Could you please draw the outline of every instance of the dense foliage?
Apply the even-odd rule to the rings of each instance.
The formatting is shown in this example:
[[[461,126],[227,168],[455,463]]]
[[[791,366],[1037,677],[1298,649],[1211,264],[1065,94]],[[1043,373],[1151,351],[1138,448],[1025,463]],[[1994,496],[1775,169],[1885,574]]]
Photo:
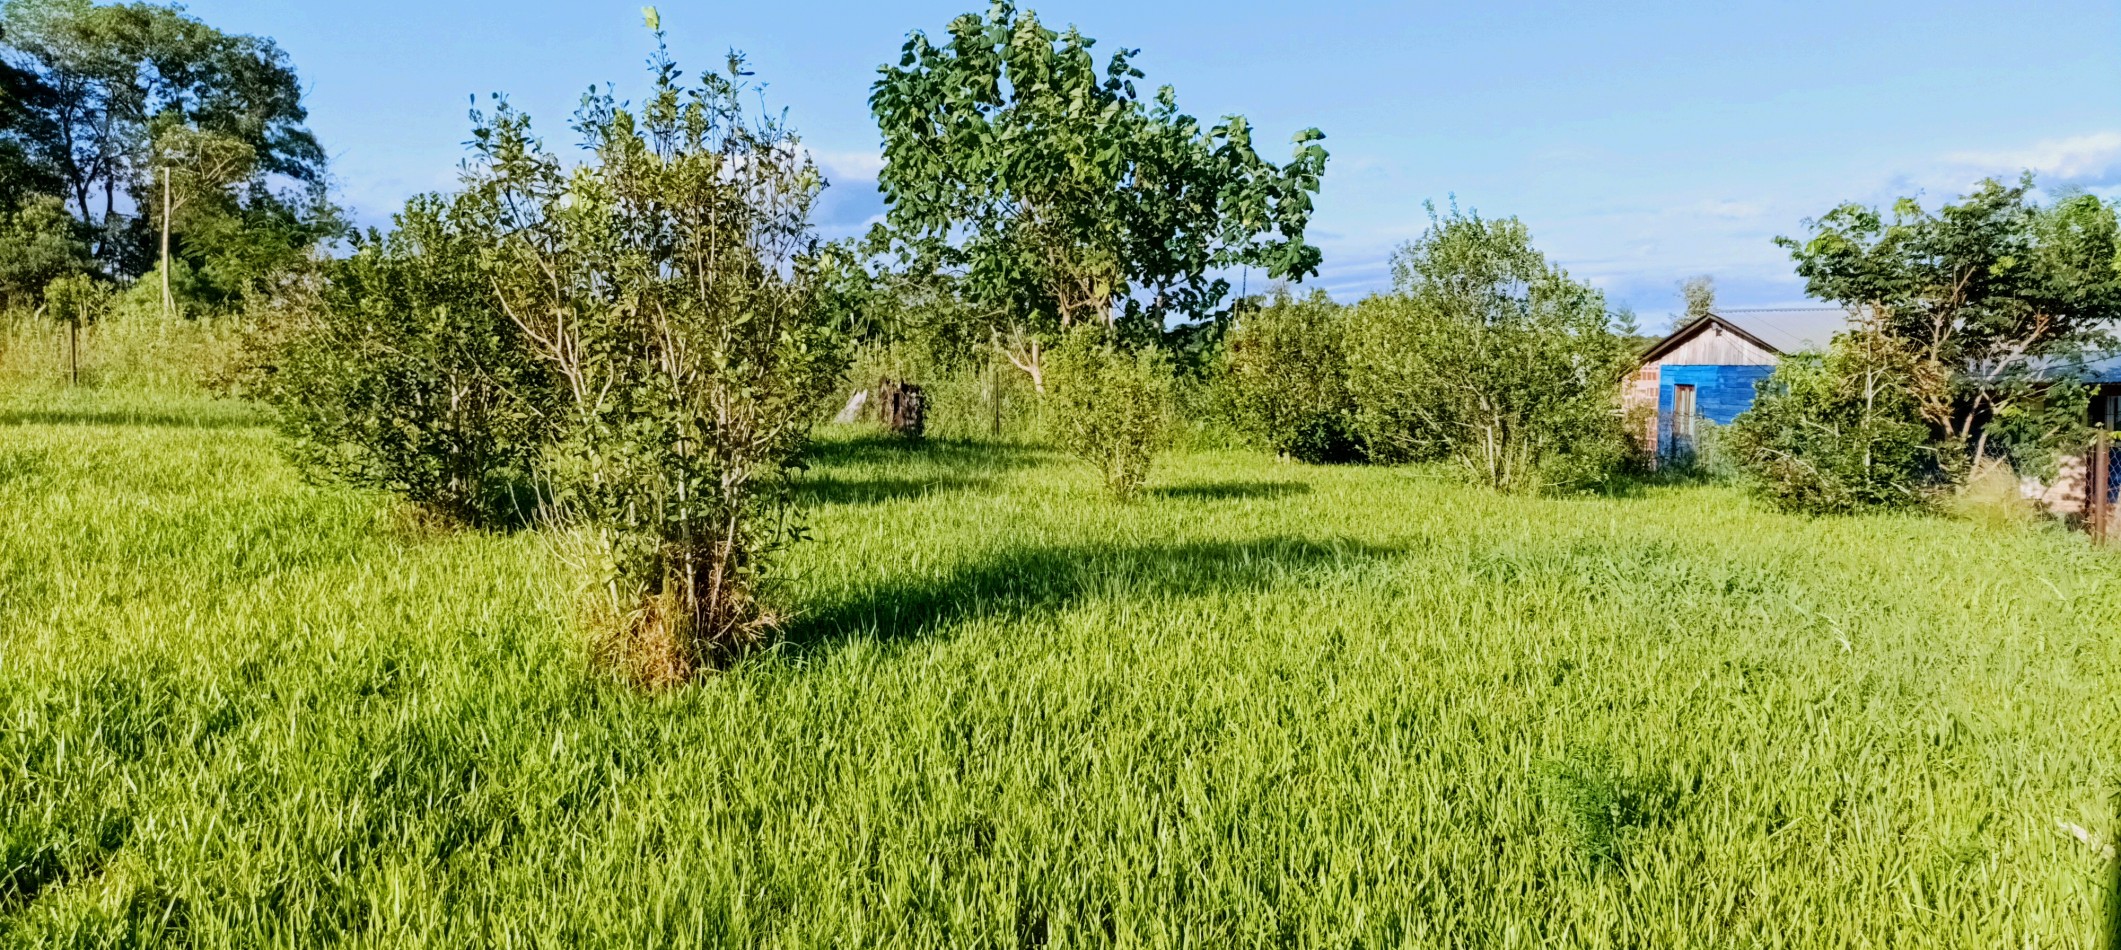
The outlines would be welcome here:
[[[531,350],[521,328],[503,314],[481,262],[494,237],[463,209],[465,201],[428,196],[412,200],[395,218],[395,231],[358,240],[353,254],[328,266],[314,294],[291,296],[267,355],[272,371],[262,388],[301,460],[311,468],[362,486],[391,491],[458,521],[485,527],[523,523],[535,508],[534,474],[547,440],[558,393],[551,373]]]
[[[1075,329],[1049,354],[1050,386],[1047,418],[1062,446],[1093,466],[1100,474],[1109,493],[1122,500],[1134,498],[1145,484],[1154,460],[1171,442],[1175,380],[1168,357],[1154,346],[1129,350],[1118,345],[1104,327],[1082,326]]]
[[[916,31],[907,41],[899,65],[884,67],[870,94],[887,161],[879,177],[888,211],[871,242],[894,253],[908,273],[946,276],[988,319],[987,333],[1043,389],[1041,349],[1056,334],[1083,323],[1117,324],[1139,343],[1152,340],[1170,323],[1205,318],[1221,307],[1231,287],[1219,273],[1238,266],[1261,267],[1270,277],[1300,279],[1316,272],[1321,254],[1304,236],[1327,157],[1315,128],[1296,135],[1293,159],[1278,166],[1255,152],[1250,124],[1236,115],[1210,127],[1179,111],[1174,90],[1167,86],[1144,98],[1132,50],[1119,50],[1101,66],[1090,52],[1096,42],[1072,28],[1059,34],[1007,2],[996,2],[985,17],[971,13],[953,20],[942,43]]]
[[[204,308],[231,309],[249,295],[271,289],[319,244],[342,234],[339,212],[326,200],[326,153],[306,126],[301,83],[286,55],[269,39],[225,33],[172,6],[80,0],[7,0],[0,4],[0,147],[0,215],[40,194],[59,199],[91,237],[96,270],[108,278],[131,279],[160,267],[171,286]]]
[[[788,472],[842,367],[835,313],[820,303],[809,212],[823,181],[790,134],[773,120],[747,117],[741,60],[687,88],[674,61],[657,55],[652,93],[638,109],[605,94],[590,96],[575,120],[593,160],[574,170],[541,148],[523,115],[502,104],[477,130],[469,198],[494,246],[488,262],[499,305],[561,383],[547,472],[561,516],[582,527],[604,571],[617,660],[647,683],[673,683],[765,637],[776,619],[756,598],[770,555],[795,533]]]
[[[1280,290],[1262,306],[1242,309],[1225,340],[1216,399],[1238,432],[1275,453],[1313,463],[1353,461],[1361,455],[1356,427],[1357,407],[1349,387],[1345,334],[1346,312],[1321,290],[1301,298]]]
[[[1949,384],[1943,375],[1895,336],[1871,324],[1837,337],[1827,355],[1793,354],[1786,357],[1761,387],[1753,406],[1721,434],[1721,446],[1749,476],[1759,491],[1786,509],[1814,513],[1842,513],[1914,507],[1929,503],[1954,482],[1955,470],[1964,466],[1956,449],[1940,449],[1923,417],[1923,405]]]
[[[1989,179],[1968,195],[1932,211],[1911,198],[1896,202],[1888,213],[1857,204],[1844,205],[1809,223],[1805,239],[1781,238],[1813,296],[1842,303],[1867,315],[1878,330],[1950,382],[1922,392],[1922,417],[1944,438],[1969,441],[1976,456],[1985,456],[1992,433],[1982,427],[1993,417],[2017,417],[2018,425],[2000,431],[2034,443],[2002,446],[2007,454],[2030,455],[2072,432],[2073,412],[2082,412],[2078,393],[2062,393],[2059,405],[2046,405],[2059,391],[2047,384],[2086,350],[2112,344],[2115,321],[2121,319],[2121,234],[2114,206],[2088,194],[2067,195],[2042,206],[2029,175],[2013,186]]]
[[[1532,246],[1528,229],[1515,219],[1487,220],[1453,210],[1449,216],[1435,216],[1423,236],[1401,249],[1394,261],[1395,292],[1364,300],[1348,318],[1349,388],[1358,407],[1357,425],[1372,455],[1388,459],[1450,458],[1481,482],[1508,491],[1584,485],[1610,474],[1627,452],[1618,406],[1618,384],[1631,354],[1599,292],[1553,266]]]

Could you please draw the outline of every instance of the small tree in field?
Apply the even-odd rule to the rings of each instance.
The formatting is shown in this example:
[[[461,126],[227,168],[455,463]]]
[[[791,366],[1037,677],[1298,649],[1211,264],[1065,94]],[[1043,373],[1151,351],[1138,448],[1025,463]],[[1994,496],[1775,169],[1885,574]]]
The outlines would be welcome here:
[[[1783,508],[1812,513],[1842,513],[1918,506],[1954,482],[1960,451],[1955,445],[1942,450],[1931,443],[1931,429],[1924,421],[1923,406],[1950,383],[1943,373],[1900,340],[1873,324],[1836,337],[1827,355],[1798,354],[1787,357],[1761,386],[1758,398],[1725,432],[1725,443],[1757,490]]]
[[[1305,231],[1327,157],[1316,128],[1299,132],[1290,162],[1277,166],[1255,152],[1250,124],[1236,115],[1208,127],[1180,111],[1170,86],[1143,97],[1133,50],[1119,50],[1101,65],[1091,51],[1096,42],[1073,29],[1057,33],[1009,2],[995,2],[986,15],[968,14],[951,21],[946,39],[912,33],[898,65],[883,67],[869,99],[882,135],[886,164],[878,179],[889,208],[872,241],[895,252],[909,273],[945,276],[989,318],[988,338],[1044,391],[1042,347],[1078,324],[1122,325],[1136,341],[1154,338],[1170,322],[1208,317],[1221,306],[1231,287],[1217,272],[1248,265],[1294,281],[1317,272],[1321,252],[1305,242]]]
[[[110,308],[110,293],[105,287],[86,274],[75,274],[55,279],[48,284],[44,293],[44,312],[67,327],[67,354],[70,385],[78,385],[80,381],[79,337],[82,327],[101,319]]]
[[[1618,385],[1630,354],[1600,293],[1553,266],[1531,245],[1529,231],[1517,219],[1487,220],[1454,211],[1449,217],[1433,217],[1430,229],[1395,257],[1395,292],[1362,302],[1349,318],[1349,384],[1359,408],[1358,423],[1371,454],[1387,459],[1454,459],[1478,480],[1500,490],[1528,490],[1594,482],[1619,465],[1627,450],[1618,404]]]
[[[646,684],[673,683],[765,637],[775,620],[757,596],[771,554],[796,534],[787,475],[842,367],[828,308],[817,305],[808,215],[823,181],[783,127],[745,114],[741,59],[688,89],[667,54],[658,54],[652,95],[636,110],[605,94],[591,95],[576,118],[592,160],[570,172],[531,137],[526,118],[502,105],[475,133],[474,195],[498,244],[487,265],[501,307],[557,375],[562,395],[549,467],[559,511],[587,534],[602,565],[613,617],[612,656]]]
[[[1155,347],[1130,352],[1116,345],[1106,329],[1092,326],[1075,329],[1049,356],[1052,381],[1050,409],[1063,446],[1098,469],[1110,494],[1122,500],[1134,498],[1146,481],[1155,456],[1169,444],[1175,381],[1169,358]]]
[[[1351,461],[1361,453],[1355,429],[1356,407],[1348,385],[1344,310],[1320,290],[1300,299],[1280,290],[1265,306],[1241,313],[1228,336],[1218,384],[1221,401],[1235,427],[1252,440],[1280,454],[1311,463]]]

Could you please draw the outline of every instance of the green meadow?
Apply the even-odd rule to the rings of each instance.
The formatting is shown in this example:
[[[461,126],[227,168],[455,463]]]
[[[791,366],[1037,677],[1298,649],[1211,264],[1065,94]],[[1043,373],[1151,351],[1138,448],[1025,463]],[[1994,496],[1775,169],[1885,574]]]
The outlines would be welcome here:
[[[901,446],[855,428],[825,431],[803,485],[811,537],[788,552],[772,600],[784,613],[779,646],[682,689],[645,694],[596,671],[570,612],[582,574],[548,536],[437,532],[377,496],[302,481],[257,409],[189,394],[28,388],[0,402],[0,941],[17,946],[504,946],[2083,947],[2098,941],[2113,870],[2070,826],[2112,842],[2121,776],[2121,559],[2060,528],[1913,516],[1812,519],[1777,514],[1729,487],[1682,484],[1572,500],[1500,497],[1426,468],[1304,467],[1241,451],[1189,450],[1164,460],[1138,503],[1108,502],[1090,472],[1043,448],[945,441]]]

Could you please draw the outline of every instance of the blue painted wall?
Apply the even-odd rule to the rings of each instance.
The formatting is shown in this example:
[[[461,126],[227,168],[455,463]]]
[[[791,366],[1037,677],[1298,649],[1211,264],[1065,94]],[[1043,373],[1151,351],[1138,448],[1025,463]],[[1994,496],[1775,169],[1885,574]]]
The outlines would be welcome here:
[[[1727,425],[1753,404],[1758,383],[1771,375],[1775,367],[1758,365],[1667,365],[1659,366],[1659,388],[1658,419],[1660,452],[1673,453],[1672,428],[1675,386],[1692,384],[1696,390],[1696,410],[1701,418],[1719,425]]]

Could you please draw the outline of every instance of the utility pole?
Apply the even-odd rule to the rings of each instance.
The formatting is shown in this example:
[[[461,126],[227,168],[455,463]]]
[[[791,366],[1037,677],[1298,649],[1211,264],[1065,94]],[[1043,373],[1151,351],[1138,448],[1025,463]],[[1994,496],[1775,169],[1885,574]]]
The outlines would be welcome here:
[[[171,218],[173,211],[173,191],[170,165],[165,155],[162,169],[164,200],[161,235],[161,274],[160,279],[165,320],[173,318],[174,308],[170,269],[170,240]]]

